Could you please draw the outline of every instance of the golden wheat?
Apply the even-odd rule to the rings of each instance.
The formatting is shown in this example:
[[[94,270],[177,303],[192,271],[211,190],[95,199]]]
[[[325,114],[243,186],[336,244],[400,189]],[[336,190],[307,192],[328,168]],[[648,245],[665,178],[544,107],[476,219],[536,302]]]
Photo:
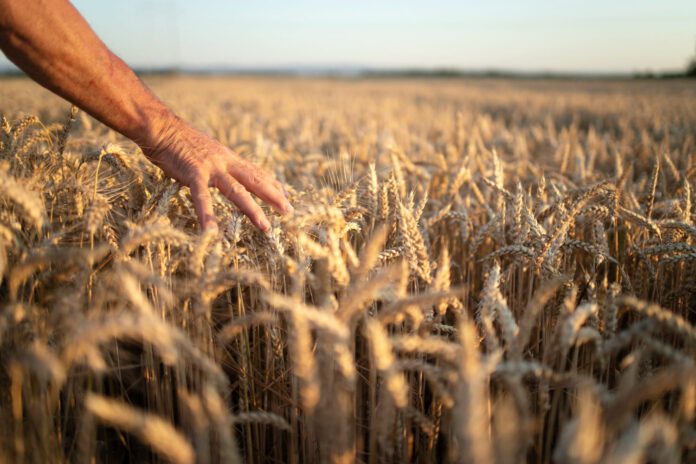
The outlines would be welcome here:
[[[696,245],[692,182],[696,173],[696,90],[685,82],[399,81],[169,77],[149,82],[183,116],[233,149],[270,170],[285,184],[296,213],[271,219],[272,229],[263,235],[217,191],[212,194],[220,232],[199,234],[189,190],[163,176],[134,145],[22,79],[5,79],[0,90],[0,374],[0,458],[10,462],[369,462],[560,462],[693,462],[696,408],[696,331],[694,324]]]

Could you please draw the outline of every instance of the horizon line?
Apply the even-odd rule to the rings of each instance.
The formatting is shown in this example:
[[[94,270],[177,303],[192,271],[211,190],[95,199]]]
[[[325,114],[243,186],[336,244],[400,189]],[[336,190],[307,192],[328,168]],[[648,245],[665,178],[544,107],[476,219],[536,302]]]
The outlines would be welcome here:
[[[624,78],[647,77],[687,77],[687,70],[678,68],[655,70],[647,68],[629,71],[609,70],[566,70],[538,69],[524,70],[500,67],[463,68],[455,66],[385,66],[353,65],[270,65],[263,66],[214,64],[198,65],[165,65],[144,66],[136,65],[132,66],[133,71],[139,75],[168,74],[215,75],[287,75],[301,77],[403,77],[518,77],[523,78],[546,77],[569,78]],[[24,75],[23,71],[11,63],[0,63],[0,75]]]

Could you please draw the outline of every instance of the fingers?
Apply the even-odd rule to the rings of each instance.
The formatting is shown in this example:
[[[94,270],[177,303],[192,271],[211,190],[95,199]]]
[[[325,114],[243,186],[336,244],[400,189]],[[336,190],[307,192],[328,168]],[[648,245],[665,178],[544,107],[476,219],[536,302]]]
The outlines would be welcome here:
[[[201,226],[204,231],[209,229],[217,231],[217,224],[214,212],[212,198],[207,183],[203,182],[199,182],[190,187],[194,206]]]
[[[270,228],[270,223],[262,209],[256,202],[246,188],[238,182],[229,174],[220,174],[213,179],[213,185],[219,189],[221,193],[236,205],[242,213],[246,215],[257,228],[264,232]]]
[[[231,175],[249,191],[254,194],[267,203],[280,213],[288,213],[293,211],[293,208],[287,199],[281,184],[268,173],[264,170],[245,160],[241,159],[239,161],[232,164],[229,169]]]

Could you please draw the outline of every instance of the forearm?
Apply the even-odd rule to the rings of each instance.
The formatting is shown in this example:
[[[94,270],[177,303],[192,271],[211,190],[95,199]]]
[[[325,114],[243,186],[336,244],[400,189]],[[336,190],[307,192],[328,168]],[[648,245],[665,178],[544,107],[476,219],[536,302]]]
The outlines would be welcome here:
[[[97,119],[144,147],[154,144],[160,134],[174,119],[173,114],[153,95],[124,62],[108,50],[68,0],[0,0],[0,47],[10,60],[40,84],[78,106]]]
[[[264,212],[252,197],[252,193],[272,205],[280,212],[288,212],[293,209],[284,194],[281,185],[267,173],[201,132],[180,121],[165,105],[160,102],[122,61],[108,50],[73,6],[66,0],[0,0],[0,47],[9,58],[37,82],[75,104],[102,122],[139,144],[148,158],[168,175],[190,188],[193,203],[203,228],[216,228],[216,222],[209,187],[216,187],[262,230],[268,230],[270,224]]]

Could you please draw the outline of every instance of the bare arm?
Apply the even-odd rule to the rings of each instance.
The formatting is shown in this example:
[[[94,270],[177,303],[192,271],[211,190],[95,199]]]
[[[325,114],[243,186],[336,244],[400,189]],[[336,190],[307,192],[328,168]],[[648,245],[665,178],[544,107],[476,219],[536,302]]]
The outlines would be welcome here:
[[[202,228],[207,228],[216,226],[209,187],[216,187],[248,216],[256,226],[264,231],[269,227],[268,220],[250,192],[267,202],[280,212],[286,212],[292,209],[284,195],[280,184],[267,173],[181,120],[142,83],[125,63],[107,49],[75,8],[66,0],[0,0],[0,49],[19,67],[38,83],[75,104],[105,124],[137,143],[149,159],[169,175],[190,188]]]

